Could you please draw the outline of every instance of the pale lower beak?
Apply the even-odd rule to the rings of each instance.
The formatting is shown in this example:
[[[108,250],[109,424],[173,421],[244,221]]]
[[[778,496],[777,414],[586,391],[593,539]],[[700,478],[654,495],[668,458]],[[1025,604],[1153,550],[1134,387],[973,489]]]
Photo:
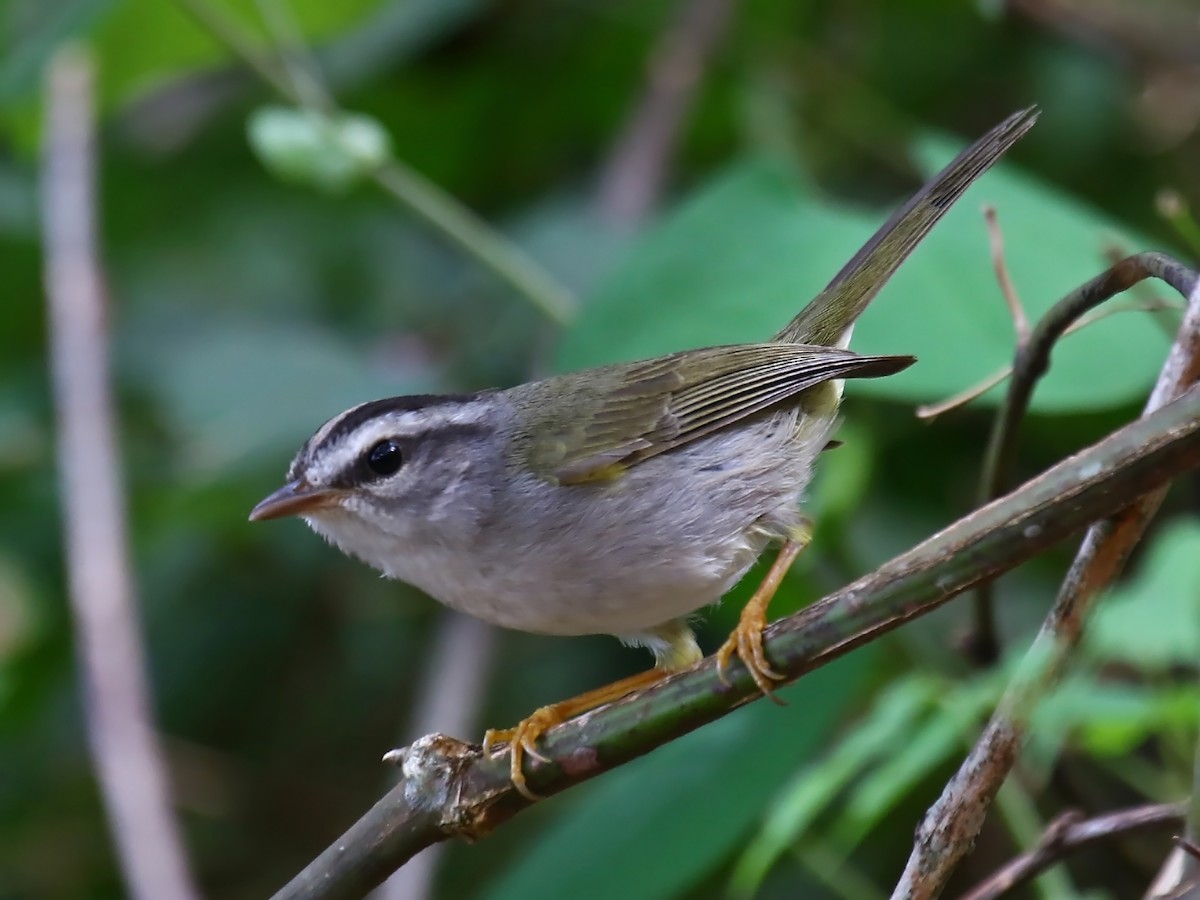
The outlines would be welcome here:
[[[257,504],[249,515],[249,521],[259,521],[306,513],[335,504],[338,499],[338,492],[327,488],[316,488],[300,480],[289,482]]]

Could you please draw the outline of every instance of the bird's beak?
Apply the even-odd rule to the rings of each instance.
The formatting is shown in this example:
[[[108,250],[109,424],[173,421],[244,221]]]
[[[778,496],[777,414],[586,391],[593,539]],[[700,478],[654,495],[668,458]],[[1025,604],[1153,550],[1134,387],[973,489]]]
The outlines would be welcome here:
[[[313,487],[303,480],[290,481],[257,504],[249,515],[250,521],[259,521],[306,513],[336,504],[338,500],[338,492],[330,489]]]

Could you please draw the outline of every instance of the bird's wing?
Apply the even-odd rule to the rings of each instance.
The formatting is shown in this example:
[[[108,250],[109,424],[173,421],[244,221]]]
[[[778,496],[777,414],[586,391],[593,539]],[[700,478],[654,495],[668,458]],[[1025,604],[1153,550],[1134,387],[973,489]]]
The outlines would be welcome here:
[[[897,372],[915,361],[910,356],[865,356],[837,348],[781,343],[762,343],[698,349],[639,362],[604,367],[548,380],[532,386],[545,396],[572,396],[572,406],[540,416],[536,410],[548,407],[532,395],[525,401],[534,435],[526,454],[533,470],[562,484],[577,484],[616,477],[633,464],[684,445],[778,405],[812,387],[832,379],[883,376]]]

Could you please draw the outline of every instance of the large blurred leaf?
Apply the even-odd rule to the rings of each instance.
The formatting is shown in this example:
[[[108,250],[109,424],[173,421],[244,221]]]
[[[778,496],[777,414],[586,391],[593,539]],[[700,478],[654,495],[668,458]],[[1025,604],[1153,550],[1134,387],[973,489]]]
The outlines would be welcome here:
[[[350,406],[381,396],[426,388],[428,383],[400,377],[393,371],[369,365],[354,349],[321,332],[295,327],[230,322],[157,333],[155,353],[141,353],[142,365],[150,366],[144,377],[157,393],[161,412],[181,442],[183,464],[196,475],[208,475],[237,463],[258,462],[271,457],[289,457],[324,420]]]
[[[643,240],[593,298],[564,341],[557,361],[568,370],[613,360],[648,356],[688,347],[764,339],[780,327],[821,288],[885,218],[885,211],[866,213],[820,200],[787,165],[757,158],[732,167]],[[852,390],[916,401],[939,399],[973,383],[1012,359],[1012,327],[994,279],[979,203],[994,202],[1006,233],[1012,274],[1033,315],[1105,267],[1101,251],[1119,230],[1102,216],[1001,165],[956,206],[883,291],[856,331],[855,347],[866,352],[916,354],[919,364],[891,378],[851,382]],[[1168,339],[1155,324],[1143,316],[1125,315],[1102,323],[1068,339],[1055,355],[1054,367],[1033,401],[1036,410],[1057,411],[1111,406],[1142,395],[1160,363]],[[922,154],[931,170],[953,154],[947,143],[929,140]],[[1126,246],[1142,248],[1146,243],[1132,239]]]
[[[752,825],[768,800],[797,768],[816,753],[861,686],[875,652],[864,647],[837,663],[815,672],[784,693],[790,704],[782,709],[764,701],[737,712],[604,777],[586,797],[562,816],[536,846],[484,895],[490,900],[530,900],[544,898],[646,900],[675,897],[719,865]]]
[[[938,692],[944,689],[942,682],[918,672],[899,679],[882,692],[866,715],[852,726],[838,743],[820,760],[806,767],[783,788],[757,834],[747,845],[738,861],[730,881],[731,893],[739,898],[755,895],[770,868],[812,825],[833,800],[865,769],[909,739]]]
[[[46,4],[35,0],[17,0],[7,16],[11,35],[9,50],[0,61],[0,101],[36,92],[44,63],[58,44],[96,25],[94,37],[104,96],[119,99],[157,83],[162,78],[231,59],[231,50],[210,36],[186,14],[176,0],[71,0]],[[304,35],[312,41],[344,31],[362,19],[363,15],[380,5],[380,0],[341,0],[335,4],[317,0],[273,0],[285,4]],[[202,0],[223,15],[233,17],[261,41],[262,48],[270,46],[256,0]],[[414,28],[428,28],[421,16],[411,17]]]

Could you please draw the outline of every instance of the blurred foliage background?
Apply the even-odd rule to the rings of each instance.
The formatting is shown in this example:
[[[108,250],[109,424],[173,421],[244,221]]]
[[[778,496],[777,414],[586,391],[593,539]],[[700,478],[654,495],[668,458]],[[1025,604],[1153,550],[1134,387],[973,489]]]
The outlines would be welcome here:
[[[425,597],[337,554],[295,522],[250,526],[245,513],[278,482],[293,451],[323,420],[355,402],[398,392],[479,389],[558,369],[770,334],[829,279],[921,176],[1014,109],[1037,102],[1045,111],[1035,131],[960,204],[883,293],[855,334],[861,351],[917,354],[920,364],[891,380],[851,383],[839,451],[827,456],[811,495],[818,533],[773,610],[781,616],[855,577],[971,509],[995,392],[928,425],[912,409],[966,388],[1007,363],[1014,336],[992,269],[980,204],[996,204],[1016,287],[1033,315],[1105,267],[1112,254],[1160,248],[1186,259],[1198,249],[1186,204],[1200,200],[1200,21],[1193,0],[1009,1],[381,0],[193,1],[236,17],[263,56],[301,35],[320,79],[358,120],[367,154],[394,156],[476,212],[569,290],[579,309],[560,323],[395,199],[355,177],[355,167],[180,6],[160,0],[7,0],[0,8],[0,265],[7,296],[0,338],[0,898],[109,898],[123,894],[89,762],[63,575],[38,235],[37,177],[43,64],[63,40],[91,43],[100,71],[102,224],[136,571],[156,709],[191,859],[206,896],[237,899],[269,895],[365,810],[389,783],[379,755],[448,719],[469,739],[547,703],[640,669],[648,659],[606,637],[565,640],[502,632],[445,648],[447,614]],[[413,896],[489,898],[884,897],[904,862],[916,821],[979,731],[1007,670],[974,672],[959,648],[968,609],[961,601],[808,677],[785,693],[787,709],[760,703],[520,817],[477,846],[449,845]],[[1126,582],[1103,610],[1072,680],[1048,702],[1038,736],[958,881],[962,889],[1035,840],[1046,821],[1068,806],[1094,812],[1187,796],[1198,715],[1200,500],[1194,481],[1178,486]],[[1128,311],[1066,340],[1038,397],[1023,446],[1022,474],[1031,474],[1137,414],[1179,316]],[[1168,848],[1164,834],[1106,846],[1041,880],[1026,897],[1134,897],[1148,882]],[[1068,547],[1002,580],[998,604],[1007,657],[1020,653],[1048,605],[1070,554]],[[697,8],[716,15],[704,64],[672,73],[695,86],[647,120],[636,115],[665,59],[696,37]],[[627,145],[661,128],[662,179],[637,182]],[[744,585],[702,627],[710,651],[735,623]],[[466,669],[480,672],[429,712],[431,687]],[[1167,289],[1148,285],[1135,298],[1167,297]]]

